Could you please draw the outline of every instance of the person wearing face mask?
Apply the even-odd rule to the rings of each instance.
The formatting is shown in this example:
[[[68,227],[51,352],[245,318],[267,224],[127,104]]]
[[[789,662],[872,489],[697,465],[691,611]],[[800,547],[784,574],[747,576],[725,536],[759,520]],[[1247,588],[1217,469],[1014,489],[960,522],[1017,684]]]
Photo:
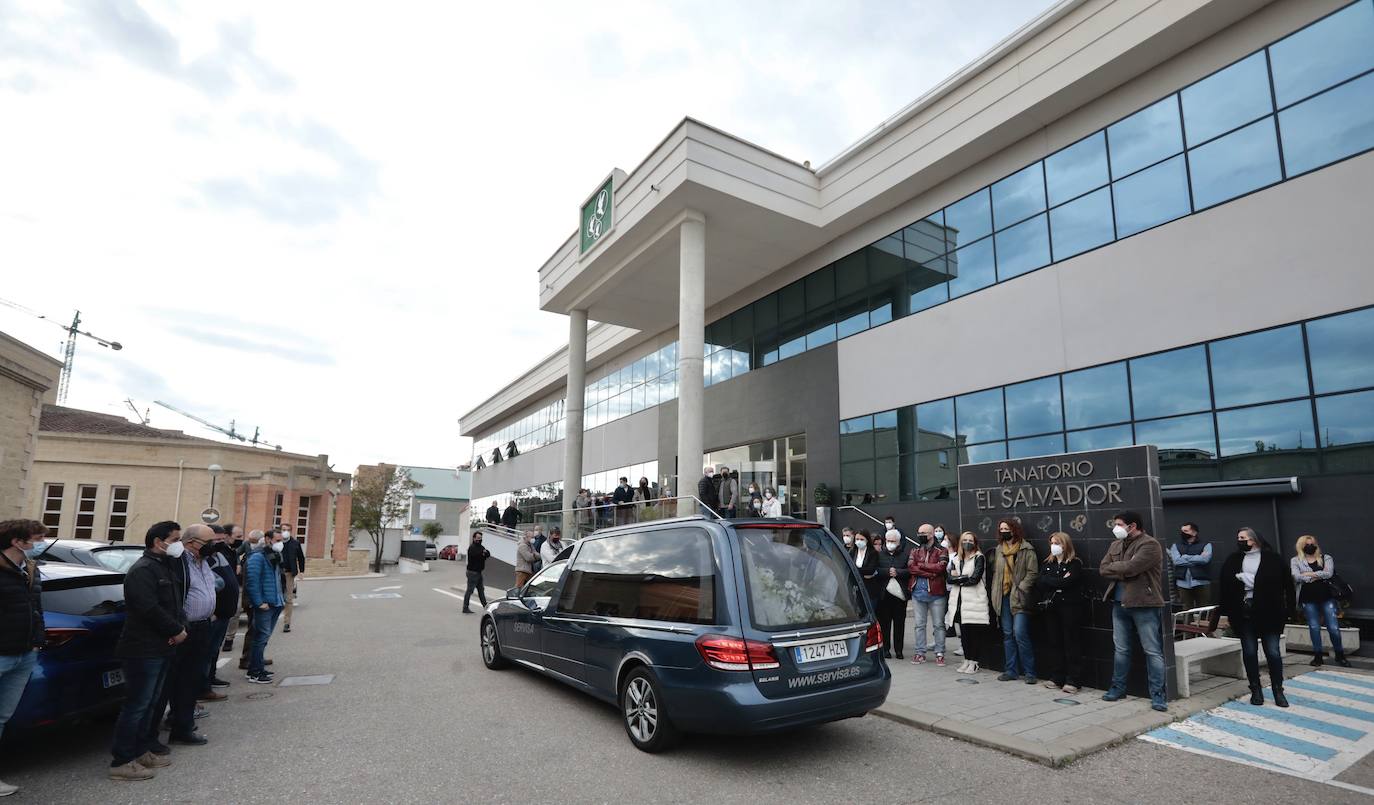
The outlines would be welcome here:
[[[232,524],[224,526],[225,538],[217,547],[223,562],[217,564],[216,572],[220,573],[220,567],[227,569],[228,574],[227,583],[231,584],[235,600],[236,607],[242,606],[242,588],[240,572],[241,558],[241,549],[244,543],[244,532],[240,526]],[[225,629],[222,639],[221,651],[232,652],[233,642],[236,635],[238,618],[231,615],[223,618]]]
[[[47,529],[41,522],[30,520],[9,520],[0,523],[0,601],[0,733],[18,705],[36,664],[38,651],[47,645],[41,595],[42,585],[34,558],[41,553],[46,544]],[[18,787],[0,781],[0,796],[7,796],[18,791]]]
[[[1038,560],[1035,550],[1025,538],[1021,522],[1012,518],[1004,518],[998,524],[999,545],[993,551],[993,572],[991,602],[1002,626],[1004,658],[1004,671],[998,676],[998,681],[1012,681],[1023,678],[1026,684],[1037,683],[1034,652],[1030,632],[1029,594],[1033,590],[1038,573]]]
[[[179,559],[186,582],[183,610],[187,638],[177,646],[164,688],[164,697],[171,708],[169,744],[203,745],[209,741],[196,731],[194,716],[197,696],[206,688],[207,659],[211,653],[212,623],[216,601],[215,575],[206,560],[214,534],[210,526],[200,523],[189,526],[183,533],[179,545],[183,547]],[[211,698],[218,701],[227,698],[224,694],[214,693]]]
[[[523,534],[516,548],[515,579],[515,587],[522,589],[535,572],[535,564],[540,561],[539,554],[533,543],[535,532],[527,529]]]
[[[723,517],[732,518],[737,517],[740,501],[740,489],[737,472],[732,471],[726,467],[722,467],[720,471],[720,482],[718,488],[720,506],[719,510]]]
[[[751,481],[748,486],[748,500],[749,515],[753,517],[761,517],[763,512],[763,496],[757,484]]]
[[[1331,555],[1322,553],[1316,538],[1311,535],[1303,535],[1295,542],[1296,554],[1290,561],[1291,574],[1298,590],[1297,600],[1307,620],[1314,656],[1310,666],[1319,667],[1324,665],[1324,652],[1322,642],[1322,627],[1323,619],[1330,635],[1336,663],[1344,668],[1352,666],[1345,655],[1338,620],[1338,599],[1333,595],[1329,581],[1335,574],[1335,563]]]
[[[651,507],[655,498],[654,492],[647,477],[641,477],[635,489],[633,499],[638,504],[637,511],[636,521],[645,519],[644,515]]]
[[[1141,516],[1133,511],[1122,511],[1113,518],[1112,532],[1114,539],[1099,564],[1099,575],[1108,583],[1103,600],[1111,603],[1114,651],[1112,683],[1102,699],[1114,702],[1124,698],[1132,659],[1133,643],[1138,640],[1145,655],[1148,686],[1153,710],[1167,712],[1162,622],[1164,602],[1162,591],[1163,553],[1159,542],[1143,530]]]
[[[763,516],[767,518],[781,518],[783,515],[781,500],[778,498],[773,489],[767,488],[765,492]]]
[[[562,540],[560,528],[555,527],[551,529],[549,537],[543,544],[540,549],[541,559],[544,567],[556,561],[559,554],[567,547],[567,543]]]
[[[1050,535],[1050,555],[1043,564],[1036,582],[1041,598],[1036,607],[1044,612],[1048,637],[1049,657],[1053,663],[1054,670],[1045,684],[1046,688],[1059,690],[1070,695],[1078,693],[1084,677],[1084,647],[1080,632],[1085,614],[1085,600],[1082,594],[1084,574],[1083,562],[1076,555],[1071,537],[1065,532],[1056,532]]]
[[[265,650],[286,602],[280,581],[281,554],[284,547],[280,532],[274,530],[264,537],[265,548],[254,551],[249,557],[245,585],[250,604],[254,611],[252,635],[252,647],[246,677],[251,682],[258,684],[272,684],[273,674],[265,669]]]
[[[882,530],[883,535],[891,531],[897,531],[900,539],[905,539],[903,532],[898,528],[895,519],[890,516],[884,518],[883,532]]]
[[[1212,613],[1211,630],[1215,630],[1221,615],[1225,615],[1241,642],[1242,658],[1251,692],[1250,704],[1262,707],[1264,700],[1259,674],[1258,655],[1261,645],[1268,668],[1274,703],[1281,708],[1289,705],[1283,690],[1283,665],[1280,653],[1280,641],[1288,614],[1296,607],[1294,581],[1283,561],[1253,528],[1243,527],[1237,533],[1237,549],[1223,564],[1219,580],[1218,607]]]
[[[992,640],[990,608],[988,594],[984,581],[986,558],[979,550],[975,534],[969,530],[960,534],[958,551],[950,557],[946,574],[950,592],[945,621],[948,630],[958,629],[963,653],[965,660],[956,671],[965,674],[976,674]]]
[[[488,604],[485,594],[484,573],[485,564],[491,553],[483,545],[483,535],[481,531],[475,531],[472,535],[470,544],[466,552],[467,560],[466,572],[467,586],[463,601],[462,614],[474,614],[469,606],[472,595],[475,589],[484,610]]]
[[[239,560],[238,573],[240,584],[242,608],[247,626],[244,640],[241,647],[240,658],[238,666],[240,670],[247,670],[253,643],[253,619],[255,608],[250,604],[245,583],[247,562],[252,553],[262,549],[265,533],[261,530],[255,529],[250,531],[245,542],[240,546],[238,556]]]
[[[714,479],[715,469],[709,465],[703,468],[703,476],[698,482],[697,497],[700,504],[711,511],[701,511],[702,515],[710,516],[719,512],[720,504],[717,485]]]
[[[893,529],[885,533],[878,554],[878,578],[883,584],[881,595],[878,601],[879,621],[885,643],[883,656],[890,658],[903,659],[902,651],[910,574],[907,562],[907,552],[903,549],[900,534]]]
[[[948,553],[952,554],[954,550],[954,543],[952,543],[948,534],[943,524],[936,524],[934,527],[934,541]]]
[[[241,528],[231,524],[221,528],[210,526],[215,533],[207,561],[216,578],[216,595],[213,628],[206,659],[207,663],[206,683],[201,692],[201,700],[216,700],[212,693],[216,689],[229,687],[229,683],[216,675],[219,652],[232,650],[232,638],[229,634],[229,629],[236,624],[241,595],[241,587],[234,569],[234,553],[227,541],[235,531],[242,537]]]
[[[877,607],[881,602],[885,580],[879,577],[877,550],[871,545],[872,537],[866,529],[862,529],[854,535],[854,545],[853,560],[858,568],[866,590],[877,614]]]
[[[907,561],[911,582],[911,592],[915,617],[915,648],[912,659],[913,664],[926,663],[927,643],[927,621],[932,625],[932,643],[936,664],[942,668],[945,664],[946,638],[946,610],[948,599],[946,580],[949,552],[937,539],[935,527],[927,523],[919,526],[917,532],[919,544],[908,553]]]
[[[182,560],[181,527],[174,521],[161,521],[150,527],[145,538],[146,551],[127,571],[124,579],[125,619],[115,652],[120,659],[125,679],[125,699],[115,726],[111,750],[110,779],[135,782],[155,777],[154,769],[170,765],[169,748],[158,740],[158,722],[163,714],[159,704],[176,647],[187,639],[184,606],[186,594],[185,566]]]
[[[1213,553],[1211,544],[1200,540],[1196,523],[1184,522],[1180,528],[1180,541],[1170,548],[1170,557],[1175,567],[1175,583],[1178,602],[1184,611],[1209,606],[1211,602],[1211,574],[1210,569]]]
[[[854,552],[854,532],[852,528],[848,527],[843,527],[841,537],[845,547],[846,553],[852,557]]]
[[[306,561],[304,548],[289,529],[283,528],[282,564],[283,583],[285,606],[282,619],[284,624],[283,633],[289,633],[292,629],[292,616],[297,594],[297,579],[305,573]]]

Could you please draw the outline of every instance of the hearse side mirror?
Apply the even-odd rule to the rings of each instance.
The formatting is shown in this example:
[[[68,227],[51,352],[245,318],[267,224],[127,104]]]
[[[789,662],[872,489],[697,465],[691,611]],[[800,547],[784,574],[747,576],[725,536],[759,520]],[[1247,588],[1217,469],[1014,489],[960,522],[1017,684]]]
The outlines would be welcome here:
[[[505,595],[505,599],[519,599],[520,587],[513,587],[506,590]]]

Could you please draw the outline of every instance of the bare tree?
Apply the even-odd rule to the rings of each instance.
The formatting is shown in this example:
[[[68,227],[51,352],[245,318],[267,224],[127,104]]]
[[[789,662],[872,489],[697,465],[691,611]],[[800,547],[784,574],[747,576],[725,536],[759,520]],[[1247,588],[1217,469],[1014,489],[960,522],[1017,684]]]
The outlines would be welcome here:
[[[410,478],[409,471],[389,464],[359,467],[353,485],[352,510],[352,527],[366,531],[370,535],[375,549],[373,567],[374,572],[380,573],[385,540],[385,530],[408,518],[411,493],[422,485]]]

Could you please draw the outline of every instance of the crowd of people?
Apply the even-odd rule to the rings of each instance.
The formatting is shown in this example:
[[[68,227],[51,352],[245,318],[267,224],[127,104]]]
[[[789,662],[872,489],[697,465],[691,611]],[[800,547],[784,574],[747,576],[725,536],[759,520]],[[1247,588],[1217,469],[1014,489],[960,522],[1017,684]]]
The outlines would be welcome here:
[[[172,763],[170,745],[203,746],[210,741],[196,726],[210,711],[198,703],[225,701],[230,683],[219,676],[220,654],[232,651],[240,610],[247,616],[248,628],[239,665],[249,683],[272,684],[273,676],[265,650],[283,609],[289,614],[295,595],[295,581],[305,570],[304,550],[288,529],[255,530],[246,535],[240,526],[195,524],[184,529],[173,520],[152,524],[145,536],[145,551],[123,576],[125,619],[115,650],[123,672],[126,697],[114,727],[109,778],[124,781],[148,780]],[[16,709],[46,638],[41,600],[41,572],[35,560],[43,554],[48,528],[34,519],[0,522],[0,696],[0,731]],[[15,792],[15,787],[0,783],[0,797]]]
[[[1001,659],[1000,681],[1021,681],[1070,694],[1078,693],[1086,681],[1085,626],[1094,598],[1111,607],[1113,658],[1111,683],[1101,698],[1108,701],[1123,699],[1136,645],[1144,653],[1149,695],[1154,710],[1167,711],[1163,636],[1171,602],[1163,580],[1164,552],[1158,540],[1143,530],[1140,514],[1123,510],[1112,521],[1113,540],[1097,568],[1102,587],[1089,583],[1087,569],[1068,532],[1050,534],[1047,555],[1041,558],[1016,517],[997,522],[997,543],[985,549],[971,530],[952,536],[942,524],[923,524],[908,538],[890,516],[881,530],[843,528],[842,539],[876,607],[887,658],[902,659],[908,607],[915,617],[912,663],[946,666],[946,635],[957,632],[963,661],[955,672],[976,675],[989,660]],[[1287,708],[1279,643],[1288,616],[1300,610],[1307,620],[1314,649],[1313,666],[1324,665],[1323,626],[1329,633],[1336,663],[1349,667],[1340,638],[1338,612],[1341,593],[1332,556],[1322,552],[1315,536],[1300,536],[1288,565],[1258,533],[1248,526],[1237,531],[1237,547],[1213,576],[1211,543],[1201,539],[1196,523],[1187,522],[1168,552],[1175,569],[1173,601],[1206,617],[1212,633],[1223,615],[1239,640],[1253,705],[1264,703],[1257,655],[1264,652],[1275,705]],[[1032,618],[1042,619],[1040,646],[1032,637]],[[1000,628],[1003,652],[996,658],[995,634]]]

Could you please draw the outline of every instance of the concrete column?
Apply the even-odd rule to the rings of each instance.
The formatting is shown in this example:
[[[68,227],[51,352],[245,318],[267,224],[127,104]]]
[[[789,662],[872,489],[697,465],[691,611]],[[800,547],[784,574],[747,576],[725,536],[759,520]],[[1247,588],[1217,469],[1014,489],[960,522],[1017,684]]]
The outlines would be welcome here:
[[[683,221],[680,226],[680,285],[678,353],[678,405],[677,494],[681,496],[695,495],[695,481],[699,477],[704,449],[704,382],[703,373],[704,351],[705,281],[705,221],[698,216]],[[695,514],[695,506],[679,506],[679,515]]]
[[[581,473],[583,462],[585,390],[588,316],[586,310],[574,310],[569,312],[569,336],[567,386],[565,400],[564,478],[562,532],[570,538],[576,538],[574,516],[571,510],[580,487]]]

